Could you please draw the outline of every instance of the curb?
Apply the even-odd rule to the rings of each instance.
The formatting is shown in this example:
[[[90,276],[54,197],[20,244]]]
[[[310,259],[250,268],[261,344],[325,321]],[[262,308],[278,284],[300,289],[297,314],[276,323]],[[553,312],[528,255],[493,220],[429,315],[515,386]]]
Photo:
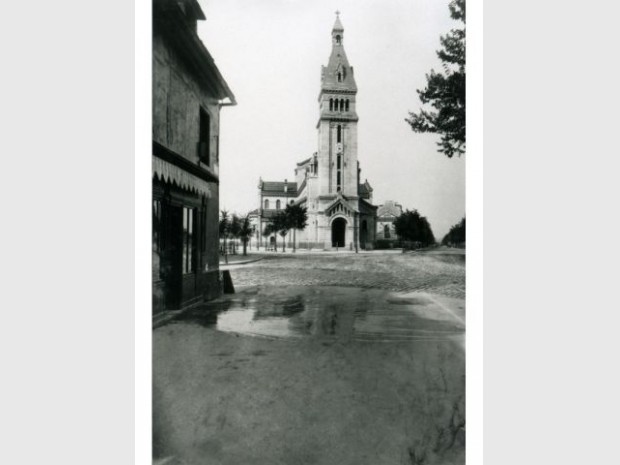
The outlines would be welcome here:
[[[257,262],[263,259],[265,257],[259,257],[261,258],[247,260],[243,261],[240,261],[226,264],[226,263],[219,262],[219,268],[221,272],[222,268],[223,267],[229,267],[231,266],[242,265]]]

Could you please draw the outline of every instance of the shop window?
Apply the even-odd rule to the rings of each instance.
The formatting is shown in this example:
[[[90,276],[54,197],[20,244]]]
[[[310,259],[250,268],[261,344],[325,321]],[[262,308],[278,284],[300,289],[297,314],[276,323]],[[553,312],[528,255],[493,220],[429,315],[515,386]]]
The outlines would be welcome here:
[[[152,250],[153,280],[157,280],[160,279],[161,269],[160,264],[162,252],[162,230],[163,232],[162,223],[162,210],[161,203],[158,199],[153,201],[152,224]]]
[[[195,209],[193,208],[183,207],[183,242],[182,244],[183,248],[182,261],[183,273],[186,274],[191,273],[195,271],[194,258],[195,258],[194,243]]]

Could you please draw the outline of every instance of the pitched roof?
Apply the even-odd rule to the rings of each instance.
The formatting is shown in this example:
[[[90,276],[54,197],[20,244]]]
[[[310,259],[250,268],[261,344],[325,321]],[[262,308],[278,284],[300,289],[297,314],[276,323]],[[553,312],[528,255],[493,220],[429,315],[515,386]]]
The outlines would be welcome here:
[[[371,194],[373,190],[367,180],[362,184],[358,184],[358,195],[362,198],[366,199],[370,198]]]
[[[286,182],[287,190],[284,189],[286,183],[282,182],[261,181],[259,187],[262,193],[266,195],[276,195],[295,197],[297,194],[297,182]]]
[[[402,213],[402,206],[394,201],[385,201],[384,205],[379,205],[377,212],[377,216],[386,216],[390,215],[395,216],[400,216]]]

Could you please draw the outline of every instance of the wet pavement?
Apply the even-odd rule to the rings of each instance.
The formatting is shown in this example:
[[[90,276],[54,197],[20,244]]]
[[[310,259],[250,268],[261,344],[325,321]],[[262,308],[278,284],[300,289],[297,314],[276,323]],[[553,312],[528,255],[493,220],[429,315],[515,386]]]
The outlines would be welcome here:
[[[242,290],[236,294],[227,296],[194,309],[182,315],[177,321],[209,327],[225,332],[272,338],[295,338],[308,337],[344,341],[348,340],[386,342],[404,340],[435,340],[444,339],[461,340],[464,333],[464,309],[461,302],[455,299],[450,302],[460,316],[450,311],[430,295],[419,293],[402,295],[390,292],[356,288],[328,286],[288,286],[284,287],[259,287]]]
[[[465,412],[465,298],[452,296],[453,292],[396,292],[368,282],[375,274],[363,274],[354,268],[364,262],[354,256],[353,262],[340,261],[342,275],[356,277],[343,286],[327,272],[316,286],[265,284],[240,287],[236,280],[237,293],[194,308],[153,332],[153,403],[154,459],[173,457],[178,464],[265,465],[464,464]],[[438,260],[423,257],[413,263],[429,265],[411,274],[424,275],[433,282],[433,289],[454,289],[454,281],[461,281],[460,265],[440,256]],[[254,267],[255,279],[260,280],[263,272],[294,276],[303,260],[287,260]],[[388,277],[398,260],[375,258],[374,272]],[[329,268],[332,263],[323,260],[320,266]],[[306,271],[322,272],[307,265]],[[361,286],[349,285],[356,280]]]

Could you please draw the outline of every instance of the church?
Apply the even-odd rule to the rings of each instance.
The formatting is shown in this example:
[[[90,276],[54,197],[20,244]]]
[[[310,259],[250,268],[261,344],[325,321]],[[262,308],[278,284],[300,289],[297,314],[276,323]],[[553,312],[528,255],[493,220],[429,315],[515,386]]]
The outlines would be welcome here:
[[[376,239],[376,216],[377,207],[372,204],[372,189],[367,180],[361,182],[361,171],[357,157],[357,124],[359,119],[356,110],[356,99],[357,89],[353,68],[349,63],[343,46],[344,29],[338,16],[332,29],[332,49],[327,66],[322,66],[320,91],[318,99],[320,116],[317,123],[318,137],[318,151],[295,166],[295,182],[277,182],[258,180],[259,208],[249,214],[256,231],[256,238],[261,245],[269,245],[269,240],[262,237],[265,227],[278,212],[289,204],[300,205],[307,208],[308,220],[306,228],[294,234],[297,247],[313,249],[332,249],[345,248],[350,250],[371,249]],[[293,234],[289,234],[288,240],[293,241]]]

